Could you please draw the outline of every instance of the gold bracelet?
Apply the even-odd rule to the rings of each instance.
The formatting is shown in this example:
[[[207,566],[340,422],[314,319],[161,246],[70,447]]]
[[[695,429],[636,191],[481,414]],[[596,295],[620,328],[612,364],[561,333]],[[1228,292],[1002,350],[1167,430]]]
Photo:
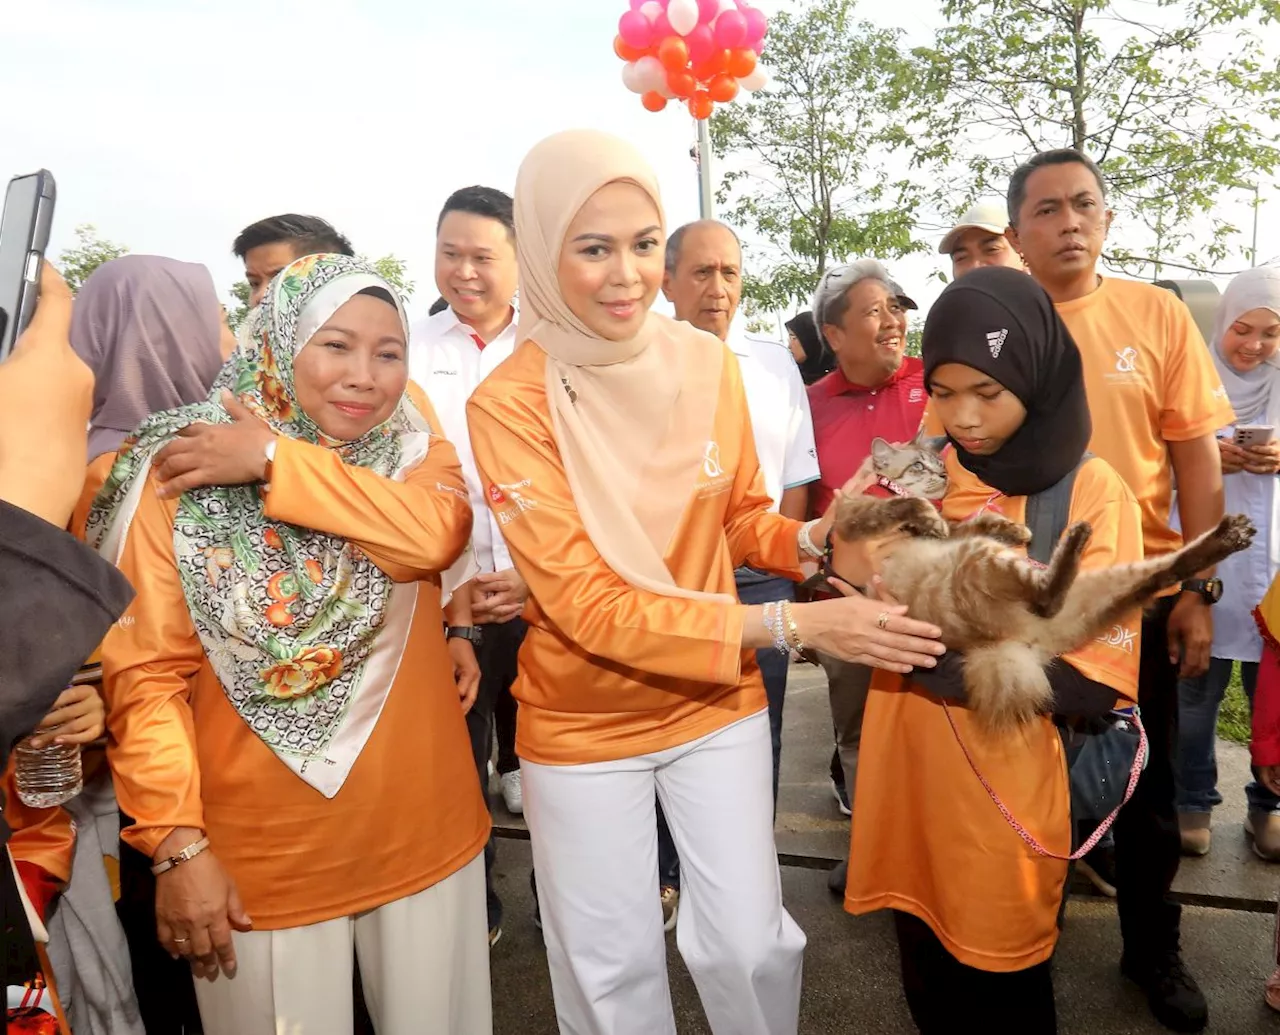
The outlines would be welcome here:
[[[208,835],[189,845],[176,854],[162,861],[151,867],[152,874],[157,876],[184,863],[189,861],[210,847]]]
[[[788,646],[791,650],[799,652],[804,650],[804,644],[800,636],[797,624],[795,621],[790,601],[781,601],[781,613],[783,620],[786,624]]]

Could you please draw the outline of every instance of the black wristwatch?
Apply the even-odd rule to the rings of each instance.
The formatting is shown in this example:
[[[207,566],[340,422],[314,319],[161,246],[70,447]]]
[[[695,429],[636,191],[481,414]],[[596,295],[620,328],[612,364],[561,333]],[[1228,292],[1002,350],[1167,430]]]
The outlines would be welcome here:
[[[1214,605],[1221,599],[1223,592],[1223,583],[1221,579],[1215,577],[1207,579],[1190,579],[1183,582],[1181,586],[1182,592],[1189,592],[1198,594],[1207,605]]]
[[[477,626],[445,626],[446,639],[458,638],[470,641],[474,647],[480,647],[482,640],[482,630]]]

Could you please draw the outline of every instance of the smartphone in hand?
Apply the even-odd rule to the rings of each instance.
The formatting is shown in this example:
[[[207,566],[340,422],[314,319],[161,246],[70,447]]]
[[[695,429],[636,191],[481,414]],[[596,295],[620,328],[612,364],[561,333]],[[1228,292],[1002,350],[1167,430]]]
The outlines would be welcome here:
[[[1245,448],[1260,446],[1270,443],[1275,435],[1275,425],[1238,425],[1235,429],[1233,441],[1235,445]]]
[[[0,361],[6,359],[35,311],[41,267],[48,245],[56,196],[56,187],[52,174],[45,169],[34,173],[15,177],[9,182],[0,224]]]

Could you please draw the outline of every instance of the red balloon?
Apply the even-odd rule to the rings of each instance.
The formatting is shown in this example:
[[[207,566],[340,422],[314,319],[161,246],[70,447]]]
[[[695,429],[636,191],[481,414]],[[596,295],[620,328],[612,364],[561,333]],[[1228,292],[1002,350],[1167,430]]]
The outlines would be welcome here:
[[[726,71],[736,79],[740,79],[749,75],[754,71],[757,64],[757,56],[753,49],[742,48],[729,51],[728,56]]]
[[[715,50],[710,57],[703,61],[696,63],[693,67],[693,75],[701,82],[707,82],[728,70],[729,52],[722,50]]]
[[[667,72],[667,87],[676,98],[687,99],[692,96],[697,88],[697,83],[693,75],[684,70]]]
[[[697,120],[704,120],[710,117],[714,108],[714,104],[710,96],[704,90],[698,90],[687,102],[690,113]]]
[[[727,74],[717,76],[707,84],[707,93],[714,102],[724,103],[731,102],[736,96],[739,90],[738,80]]]
[[[641,99],[644,107],[651,112],[661,112],[667,105],[667,99],[661,94],[655,91],[651,91],[643,94]]]
[[[616,36],[614,42],[614,50],[616,55],[624,61],[631,62],[636,60],[648,53],[648,49],[644,48],[634,47],[627,43],[621,36]]]
[[[662,40],[658,47],[657,56],[662,65],[669,71],[682,71],[689,65],[689,51],[684,39],[676,35],[671,35]]]

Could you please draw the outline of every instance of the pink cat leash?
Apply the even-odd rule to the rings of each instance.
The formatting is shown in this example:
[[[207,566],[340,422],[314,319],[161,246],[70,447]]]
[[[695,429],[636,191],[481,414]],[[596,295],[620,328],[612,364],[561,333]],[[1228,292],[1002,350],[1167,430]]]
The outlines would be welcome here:
[[[1145,763],[1149,741],[1136,706],[1126,715],[1135,725],[1139,734],[1139,744],[1130,772],[1124,796],[1120,803],[1099,825],[1088,839],[1074,852],[1069,855],[1058,854],[1047,849],[1015,818],[996,792],[978,769],[956,726],[954,719],[946,702],[941,703],[956,739],[971,769],[1008,824],[1031,849],[1041,856],[1066,861],[1075,861],[1088,855],[1112,826],[1119,812],[1133,795]]]

